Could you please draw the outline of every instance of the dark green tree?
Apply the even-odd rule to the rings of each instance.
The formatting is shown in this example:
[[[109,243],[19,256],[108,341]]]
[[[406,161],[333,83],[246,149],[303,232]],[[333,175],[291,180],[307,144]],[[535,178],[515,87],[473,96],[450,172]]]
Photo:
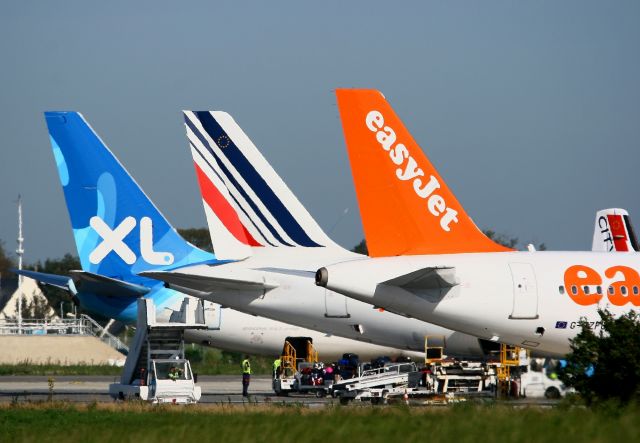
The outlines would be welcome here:
[[[495,242],[504,246],[515,249],[524,249],[526,246],[526,244],[521,244],[517,237],[511,237],[501,234],[489,229],[481,231],[489,238]],[[547,250],[545,243],[540,243],[536,246],[535,244],[536,250],[541,251]]]
[[[640,400],[640,315],[633,311],[616,318],[607,310],[599,310],[601,327],[597,333],[585,319],[580,322],[581,331],[571,342],[571,352],[566,358],[567,366],[559,371],[561,380],[568,386],[575,388],[589,405],[607,400],[617,400],[624,404]]]
[[[366,242],[367,241],[363,239],[362,241],[355,246],[352,250],[352,252],[359,253],[359,254],[368,255],[368,250]]]
[[[10,271],[10,269],[15,267],[13,260],[9,257],[5,251],[4,246],[4,242],[0,240],[0,274],[1,278],[6,279],[4,278],[9,278],[14,275]]]
[[[209,252],[213,252],[210,234],[208,228],[189,228],[185,229],[178,229],[178,233],[186,240],[195,246],[199,248]]]
[[[22,299],[22,318],[26,320],[32,319],[36,320],[51,319],[50,310],[50,306],[46,298],[38,295],[33,297],[29,302],[24,296]],[[19,300],[15,300],[15,310],[17,313]],[[17,321],[17,316],[13,316],[12,319]]]
[[[516,248],[520,240],[516,237],[509,237],[503,234],[496,233],[495,231],[488,229],[482,231],[487,237],[497,243],[510,248]]]
[[[61,275],[70,275],[68,271],[82,269],[78,257],[68,253],[61,258],[57,259],[47,259],[43,262],[39,261],[32,265],[27,266],[28,269],[35,270],[40,272]],[[73,309],[73,303],[69,294],[65,291],[46,285],[39,285],[50,306],[57,311],[61,303],[63,303],[63,308],[65,312],[71,312]],[[79,312],[84,312],[80,308]]]
[[[516,237],[509,237],[503,234],[499,234],[492,230],[483,230],[483,232],[487,237],[500,244],[507,247],[517,249],[519,245],[519,239]],[[368,251],[366,243],[366,240],[363,239],[362,241],[352,248],[352,252],[368,255]],[[547,249],[546,245],[543,243],[541,243],[535,247],[539,251],[543,251]]]

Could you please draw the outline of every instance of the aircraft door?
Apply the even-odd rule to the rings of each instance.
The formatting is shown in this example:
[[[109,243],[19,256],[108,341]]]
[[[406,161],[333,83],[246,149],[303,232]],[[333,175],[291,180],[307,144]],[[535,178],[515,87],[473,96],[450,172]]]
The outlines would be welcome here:
[[[347,300],[345,296],[341,294],[325,289],[325,317],[336,318],[349,318],[350,316],[348,312],[347,305]]]
[[[207,329],[212,330],[220,330],[221,326],[221,320],[222,315],[221,310],[221,305],[205,300],[201,300],[201,309],[196,315],[196,321],[200,322],[203,321],[207,325]]]
[[[513,282],[513,308],[509,319],[533,319],[538,318],[538,299],[537,284],[534,269],[529,263],[510,263],[509,266],[511,271]]]

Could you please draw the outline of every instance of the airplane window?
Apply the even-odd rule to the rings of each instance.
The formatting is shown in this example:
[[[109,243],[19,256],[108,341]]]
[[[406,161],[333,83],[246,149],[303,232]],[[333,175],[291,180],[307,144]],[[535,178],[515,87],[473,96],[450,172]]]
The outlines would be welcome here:
[[[596,291],[598,294],[602,294],[602,290],[601,286],[598,285],[596,289]]]
[[[621,291],[622,295],[626,295],[627,293],[627,287],[625,286],[621,286]]]
[[[585,294],[589,294],[590,291],[588,286],[584,286],[583,289]]]
[[[634,295],[638,295],[639,294],[639,290],[637,286],[633,286],[633,293]]]
[[[571,291],[573,295],[577,295],[577,288],[574,284],[571,288]]]
[[[615,288],[613,286],[609,286],[608,291],[610,295],[614,295],[615,293]]]
[[[559,286],[559,292],[560,294],[564,294],[565,290],[564,286],[560,285],[562,286]]]

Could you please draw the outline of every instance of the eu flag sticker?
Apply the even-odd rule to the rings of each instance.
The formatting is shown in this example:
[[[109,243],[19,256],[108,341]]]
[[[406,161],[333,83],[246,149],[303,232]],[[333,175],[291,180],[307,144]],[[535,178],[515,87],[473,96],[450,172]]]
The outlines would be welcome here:
[[[557,321],[555,327],[557,329],[566,329],[568,323],[565,321]]]

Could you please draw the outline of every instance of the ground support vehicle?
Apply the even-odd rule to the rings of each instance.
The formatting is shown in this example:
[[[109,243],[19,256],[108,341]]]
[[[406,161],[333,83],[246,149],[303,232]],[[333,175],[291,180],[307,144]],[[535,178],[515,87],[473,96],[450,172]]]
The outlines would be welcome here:
[[[558,379],[557,374],[554,368],[556,364],[544,359],[532,359],[531,363],[520,375],[520,387],[521,395],[530,398],[538,398],[557,399],[565,396],[566,394],[574,391],[573,389],[569,389]]]
[[[311,337],[287,337],[284,344],[279,367],[274,370],[272,384],[274,392],[279,396],[285,396],[291,393],[314,394],[318,397],[323,397],[330,391],[333,381],[333,376],[328,377],[323,363],[318,361],[318,352],[314,349]]]
[[[196,385],[196,377],[192,372],[190,364],[184,354],[184,330],[189,329],[206,329],[202,303],[192,298],[188,297],[183,300],[181,310],[173,314],[170,322],[156,322],[155,307],[152,299],[138,299],[138,315],[136,333],[125,363],[124,369],[119,383],[114,383],[109,386],[109,393],[115,400],[137,399],[155,403],[189,404],[198,402],[201,396],[201,388]]]
[[[331,391],[333,396],[340,399],[341,404],[346,404],[353,400],[370,400],[375,403],[386,400],[389,396],[403,395],[409,391],[413,392],[419,388],[422,373],[418,369],[415,363],[412,362],[408,363],[389,363],[382,367],[360,371],[357,377],[338,381],[334,383]]]
[[[317,397],[324,397],[329,393],[333,385],[333,377],[328,377],[324,372],[324,364],[321,362],[315,363],[303,362],[298,365],[298,370],[295,375],[295,380],[293,384],[293,390],[296,392],[306,394],[313,394]]]
[[[453,361],[451,362],[441,362],[429,365],[424,369],[425,377],[423,378],[424,384],[427,389],[439,394],[461,394],[474,392],[478,393],[489,389],[492,384],[495,384],[495,372],[492,367],[479,362],[463,362]]]
[[[429,363],[419,371],[415,363],[387,363],[383,367],[361,371],[357,377],[335,382],[332,391],[332,395],[340,399],[341,404],[346,404],[354,400],[369,400],[374,404],[397,400],[423,399],[429,402],[445,402],[458,401],[463,398],[472,397],[491,397],[495,396],[496,376],[496,367],[478,362],[440,361]]]

